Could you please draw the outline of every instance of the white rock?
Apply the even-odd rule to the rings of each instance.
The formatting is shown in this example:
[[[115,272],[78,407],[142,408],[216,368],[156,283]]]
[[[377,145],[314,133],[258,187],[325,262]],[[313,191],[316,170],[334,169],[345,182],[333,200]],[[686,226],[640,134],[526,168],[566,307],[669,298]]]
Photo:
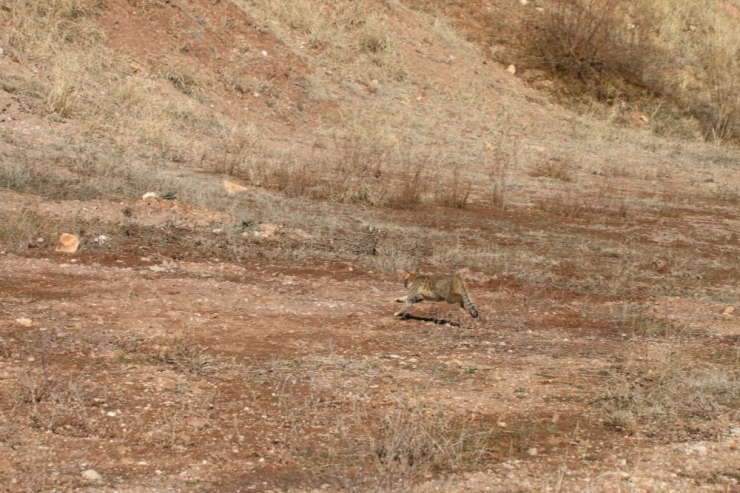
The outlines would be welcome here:
[[[510,64],[507,68],[506,71],[512,74],[515,74],[516,72],[516,67],[514,64]]]
[[[155,192],[146,192],[142,197],[143,200],[152,199],[158,199],[159,197],[157,193]]]
[[[94,241],[97,243],[102,244],[103,244],[109,241],[109,237],[108,237],[104,235],[99,235],[101,236],[96,237]]]
[[[102,480],[102,475],[98,472],[93,469],[90,469],[83,471],[81,475],[85,480],[90,481],[97,482]]]
[[[223,182],[223,186],[227,193],[231,195],[234,194],[241,192],[247,189],[247,188],[241,185],[225,180]]]
[[[528,455],[532,456],[536,456],[538,454],[538,450],[536,447],[532,447],[527,450]]]
[[[31,327],[32,325],[32,320],[28,318],[19,318],[15,320],[18,324],[24,327]]]

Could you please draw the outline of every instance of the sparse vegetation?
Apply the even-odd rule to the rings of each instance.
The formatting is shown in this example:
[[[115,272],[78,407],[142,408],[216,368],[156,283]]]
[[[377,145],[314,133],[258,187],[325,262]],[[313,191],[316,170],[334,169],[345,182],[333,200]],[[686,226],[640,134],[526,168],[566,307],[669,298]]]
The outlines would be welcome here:
[[[0,482],[15,491],[71,490],[95,486],[79,473],[93,467],[103,475],[99,487],[231,490],[427,491],[485,487],[509,491],[625,488],[621,474],[654,474],[677,492],[717,486],[736,490],[737,476],[686,468],[685,442],[705,441],[706,463],[738,463],[736,441],[740,404],[737,368],[738,238],[738,64],[737,2],[587,0],[448,2],[433,0],[251,0],[172,2],[129,0],[0,0],[0,249],[0,376],[10,391],[0,395]],[[416,319],[395,320],[393,299],[403,293],[396,270],[464,274],[482,313],[478,323],[469,326],[446,305],[423,304]],[[61,232],[79,235],[82,248],[74,255],[53,251]],[[494,61],[513,64],[525,87]],[[224,177],[246,189],[225,191]]]

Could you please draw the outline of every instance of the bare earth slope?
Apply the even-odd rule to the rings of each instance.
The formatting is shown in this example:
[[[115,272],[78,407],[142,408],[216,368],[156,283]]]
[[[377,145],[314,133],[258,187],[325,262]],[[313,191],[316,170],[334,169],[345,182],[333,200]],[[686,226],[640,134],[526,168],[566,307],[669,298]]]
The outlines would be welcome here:
[[[64,59],[87,69],[64,71],[21,42],[26,24],[3,9],[3,23],[16,31],[0,40],[0,321],[0,483],[9,491],[737,491],[740,487],[740,324],[738,318],[740,155],[735,149],[656,137],[644,131],[568,113],[485,57],[483,48],[462,39],[446,20],[400,2],[110,1],[61,19],[77,29],[85,18],[102,33],[92,63],[90,47]],[[464,273],[482,316],[476,320],[444,303],[414,305],[405,321],[392,317],[403,289],[398,269]],[[77,233],[83,244],[76,254],[54,252],[58,234]],[[224,178],[247,186],[245,191],[229,196],[220,185]],[[59,63],[62,50],[43,54]]]

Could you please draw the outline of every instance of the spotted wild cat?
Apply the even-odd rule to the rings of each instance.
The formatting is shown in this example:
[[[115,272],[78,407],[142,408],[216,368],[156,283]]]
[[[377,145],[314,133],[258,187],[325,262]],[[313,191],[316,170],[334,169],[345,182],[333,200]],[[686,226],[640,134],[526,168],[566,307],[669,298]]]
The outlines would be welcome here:
[[[462,276],[458,274],[452,275],[424,275],[406,272],[404,283],[407,292],[406,296],[397,299],[396,301],[404,303],[403,307],[394,316],[403,317],[408,309],[415,303],[423,301],[446,301],[452,304],[457,304],[468,311],[473,318],[477,318],[479,314],[466,283]]]

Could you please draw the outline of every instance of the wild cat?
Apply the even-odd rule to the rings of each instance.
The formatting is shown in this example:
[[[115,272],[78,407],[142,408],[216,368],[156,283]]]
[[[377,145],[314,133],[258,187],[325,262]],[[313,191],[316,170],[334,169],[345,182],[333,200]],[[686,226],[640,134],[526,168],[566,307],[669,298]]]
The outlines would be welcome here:
[[[430,301],[446,301],[452,304],[457,304],[466,309],[473,318],[477,318],[479,314],[466,283],[462,276],[458,274],[450,275],[424,275],[412,273],[407,271],[404,282],[407,291],[407,295],[396,300],[405,304],[394,316],[404,317],[407,310],[414,304],[425,300]]]

